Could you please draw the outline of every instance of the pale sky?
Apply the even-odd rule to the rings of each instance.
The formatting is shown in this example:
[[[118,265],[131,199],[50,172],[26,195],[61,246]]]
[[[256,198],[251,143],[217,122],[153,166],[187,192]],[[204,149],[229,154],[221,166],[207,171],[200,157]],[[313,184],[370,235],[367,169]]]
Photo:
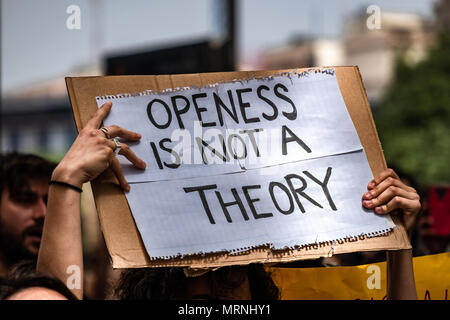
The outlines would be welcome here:
[[[219,30],[219,15],[215,13],[217,0],[42,0],[1,0],[1,84],[2,92],[42,80],[63,76],[81,65],[92,64],[106,53],[152,47],[159,47],[206,37],[213,37]],[[339,0],[240,0],[238,3],[239,15],[237,23],[238,30],[238,54],[241,59],[248,59],[263,50],[283,45],[294,36],[300,34],[318,36],[339,37],[345,19],[373,4],[378,5],[381,10],[418,13],[428,18],[432,16],[434,0]],[[68,30],[65,22],[69,16],[66,10],[69,5],[79,5],[81,12],[81,30]]]

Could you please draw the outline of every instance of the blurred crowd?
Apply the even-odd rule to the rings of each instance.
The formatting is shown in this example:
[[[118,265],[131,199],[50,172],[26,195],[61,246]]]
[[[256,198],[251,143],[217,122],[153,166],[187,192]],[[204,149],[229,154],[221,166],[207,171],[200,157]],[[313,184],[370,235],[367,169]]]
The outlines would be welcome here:
[[[35,155],[27,154],[21,154],[13,152],[2,155],[1,160],[1,194],[0,227],[0,279],[22,279],[20,283],[14,286],[30,286],[35,281],[39,284],[39,275],[35,273],[37,255],[39,250],[47,207],[48,183],[56,164]],[[415,185],[414,178],[404,174],[399,173],[404,183],[418,189],[421,195],[422,211],[412,216],[404,216],[404,223],[413,247],[413,255],[417,256],[441,253],[450,251],[450,196],[449,187],[439,185],[430,187],[426,190],[422,191]],[[106,247],[100,232],[97,232],[100,238],[93,245],[88,243],[84,244],[84,299],[103,299],[112,298],[113,290],[117,283],[121,270],[113,270],[111,265]],[[386,260],[386,252],[361,252],[337,255],[332,257],[292,264],[292,267],[342,266],[357,265],[378,262]],[[1,280],[5,282],[1,286],[0,295],[6,295],[11,288],[6,280]],[[71,297],[69,292],[65,297]]]

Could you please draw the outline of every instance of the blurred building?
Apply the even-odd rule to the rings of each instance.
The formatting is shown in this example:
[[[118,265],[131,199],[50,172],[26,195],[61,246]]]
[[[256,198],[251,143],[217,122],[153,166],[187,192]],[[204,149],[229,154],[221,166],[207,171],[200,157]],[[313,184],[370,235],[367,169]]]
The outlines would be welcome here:
[[[394,65],[397,58],[401,56],[405,58],[408,63],[416,63],[425,57],[426,51],[432,40],[432,31],[431,24],[418,15],[409,13],[403,13],[385,12],[381,11],[380,18],[380,29],[369,29],[367,25],[367,19],[368,15],[364,13],[348,21],[345,26],[343,38],[346,58],[345,65],[357,65],[360,70],[365,86],[369,100],[374,104],[382,97],[385,89],[392,79]]]
[[[157,47],[153,47],[129,50],[107,54],[104,58],[104,62],[107,75],[154,75],[173,74],[196,73],[233,71],[235,68],[235,61],[228,54],[229,41],[218,41],[214,39],[204,38],[183,43],[179,43]]]
[[[319,39],[299,38],[286,46],[267,51],[262,56],[263,69],[278,69],[320,66],[332,66],[355,65],[359,67],[371,105],[375,105],[382,96],[385,88],[391,80],[396,57],[402,54],[411,63],[415,63],[424,58],[426,51],[432,40],[432,30],[430,24],[418,15],[406,13],[380,12],[380,29],[369,29],[367,25],[368,14],[364,11],[360,14],[349,19],[345,25],[341,39]]]
[[[1,143],[2,152],[10,151],[29,152],[40,154],[55,159],[60,158],[68,149],[74,140],[77,134],[65,83],[64,77],[42,81],[9,91],[2,98],[2,126]],[[70,74],[71,76],[94,75],[101,74],[99,67],[84,67]]]
[[[64,77],[59,77],[54,79],[46,80],[7,92],[2,99],[2,152],[9,151],[31,152],[57,159],[66,152],[74,140],[77,134],[65,82]],[[131,51],[110,53],[105,56],[102,62],[105,70],[99,65],[82,67],[66,76],[89,76],[106,74],[110,75],[169,74],[232,71],[235,67],[234,60],[227,55],[230,45],[228,40],[219,41],[215,39],[202,39],[189,43],[184,43],[155,48],[147,48]]]
[[[277,48],[268,51],[263,54],[261,58],[261,62],[264,68],[269,69],[279,69],[296,68],[316,66],[333,66],[342,65],[345,60],[345,53],[343,45],[341,41],[333,39],[321,39],[297,38],[284,47]]]
[[[237,34],[236,23],[238,8],[236,0],[218,0],[213,3],[214,10],[213,14],[216,28],[215,32],[211,36],[172,43],[165,44],[157,47],[153,46],[139,49],[127,50],[120,52],[115,52],[104,57],[105,71],[106,75],[153,75],[176,74],[236,71],[236,38]]]

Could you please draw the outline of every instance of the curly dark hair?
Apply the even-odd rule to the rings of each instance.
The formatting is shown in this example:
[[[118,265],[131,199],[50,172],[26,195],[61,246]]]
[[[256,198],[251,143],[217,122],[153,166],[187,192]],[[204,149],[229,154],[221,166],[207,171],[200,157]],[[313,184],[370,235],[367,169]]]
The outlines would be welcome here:
[[[20,196],[27,190],[30,180],[49,181],[56,164],[38,156],[30,154],[23,154],[15,152],[11,152],[0,156],[0,194],[5,187],[9,189],[10,197]]]
[[[147,268],[127,269],[123,271],[117,284],[114,293],[116,297],[122,300],[173,300],[186,299],[185,293],[188,282],[188,278],[185,274],[182,268]],[[251,296],[252,300],[274,300],[279,299],[279,290],[262,264],[251,264],[247,266],[234,266],[222,267],[215,271],[209,271],[213,275],[211,282],[212,292],[213,296],[207,298],[219,300],[223,292],[231,290],[241,285],[244,280],[248,278]]]
[[[62,281],[54,277],[36,272],[36,261],[32,260],[26,260],[14,265],[6,278],[0,278],[0,300],[4,300],[10,297],[14,294],[26,289],[34,287],[43,287],[58,292],[69,300],[78,300],[74,294],[70,291]]]

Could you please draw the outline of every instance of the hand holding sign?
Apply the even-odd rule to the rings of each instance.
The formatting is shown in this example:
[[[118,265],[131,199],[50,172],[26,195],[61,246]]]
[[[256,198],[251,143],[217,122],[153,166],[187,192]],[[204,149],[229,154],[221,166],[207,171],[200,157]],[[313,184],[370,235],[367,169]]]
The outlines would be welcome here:
[[[120,185],[125,191],[129,191],[129,186],[124,176],[122,169],[114,152],[116,146],[114,142],[106,138],[105,133],[98,129],[106,116],[110,111],[112,107],[112,103],[108,102],[102,105],[92,117],[80,133],[70,149],[55,170],[53,178],[73,185],[79,187],[84,183],[94,179],[101,173],[111,166],[118,180]],[[127,130],[115,125],[108,126],[109,138],[119,137],[131,141],[137,141],[141,138],[140,134]],[[145,169],[146,163],[136,156],[126,143],[121,143],[121,149],[119,153],[127,158],[136,168]]]
[[[410,227],[416,216],[420,211],[421,207],[420,198],[415,189],[402,182],[393,169],[386,169],[376,178],[369,182],[368,187],[369,191],[363,194],[363,206],[368,209],[373,209],[376,214],[387,214],[397,209],[401,210],[403,214],[402,218],[404,221],[406,226]]]

